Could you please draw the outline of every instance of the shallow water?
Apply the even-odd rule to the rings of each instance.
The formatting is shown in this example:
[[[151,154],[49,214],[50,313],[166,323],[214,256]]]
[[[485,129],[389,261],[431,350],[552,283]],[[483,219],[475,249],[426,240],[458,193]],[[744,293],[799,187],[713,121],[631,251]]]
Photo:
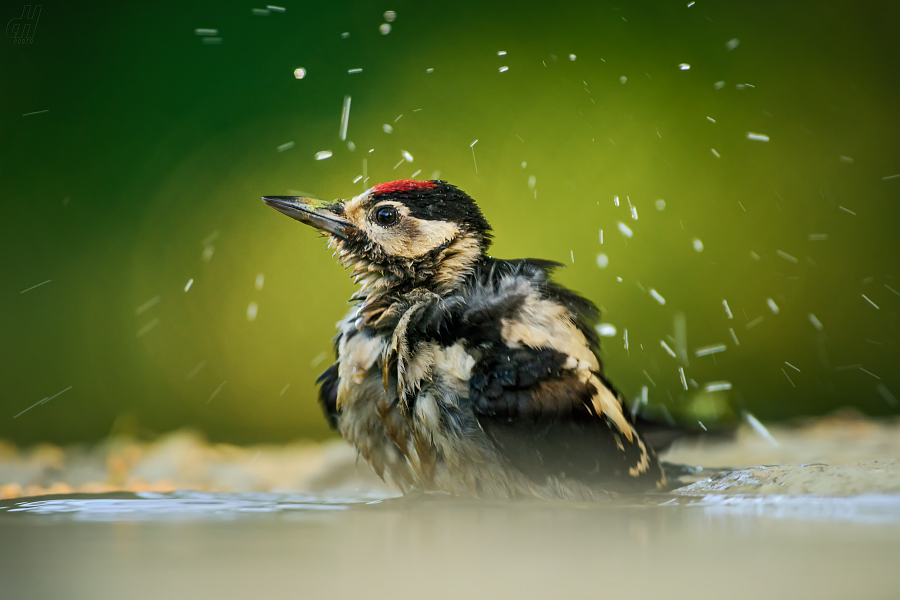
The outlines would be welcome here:
[[[672,597],[896,598],[900,588],[896,559],[900,550],[900,495],[872,495],[844,498],[785,496],[715,496],[679,498],[663,495],[626,497],[602,504],[529,502],[477,503],[436,495],[390,499],[378,495],[238,494],[179,492],[171,494],[72,495],[4,501],[0,506],[0,570],[7,598],[237,598],[252,595],[268,597],[529,598],[662,595]]]

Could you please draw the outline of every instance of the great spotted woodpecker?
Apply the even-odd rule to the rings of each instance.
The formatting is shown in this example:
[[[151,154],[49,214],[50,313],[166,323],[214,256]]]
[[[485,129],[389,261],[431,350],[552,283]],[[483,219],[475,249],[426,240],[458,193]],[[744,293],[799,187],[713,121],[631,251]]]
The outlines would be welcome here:
[[[439,490],[455,494],[494,498],[524,497],[590,499],[612,490],[656,489],[667,486],[663,466],[620,396],[606,378],[598,356],[599,341],[594,329],[600,313],[591,302],[551,280],[551,273],[559,264],[537,259],[501,260],[487,255],[492,230],[478,206],[466,193],[443,181],[402,180],[377,185],[347,201],[275,196],[262,198],[269,206],[322,232],[341,263],[350,269],[361,287],[352,298],[352,310],[338,325],[335,362],[319,377],[321,403],[329,421],[381,476],[404,490]]]

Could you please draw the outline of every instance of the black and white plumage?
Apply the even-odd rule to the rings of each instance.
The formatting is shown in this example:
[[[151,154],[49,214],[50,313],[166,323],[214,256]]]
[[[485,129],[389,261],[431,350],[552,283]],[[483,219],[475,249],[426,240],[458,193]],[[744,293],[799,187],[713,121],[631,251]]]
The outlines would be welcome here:
[[[345,202],[291,197],[264,197],[264,201],[278,211],[322,230],[338,257],[361,286],[335,340],[336,361],[320,378],[320,400],[328,419],[381,476],[404,490],[435,490],[482,497],[592,498],[606,490],[656,489],[667,485],[662,465],[605,376],[598,356],[599,342],[593,328],[600,315],[593,303],[550,280],[556,263],[540,260],[498,260],[487,255],[491,229],[475,202],[462,191],[442,181],[403,180],[379,185]]]

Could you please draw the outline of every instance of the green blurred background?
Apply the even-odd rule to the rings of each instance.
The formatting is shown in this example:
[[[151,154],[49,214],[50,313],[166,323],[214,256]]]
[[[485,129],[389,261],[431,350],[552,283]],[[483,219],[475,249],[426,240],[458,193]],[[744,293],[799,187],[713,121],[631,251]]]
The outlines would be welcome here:
[[[254,15],[251,4],[218,2],[44,3],[32,44],[16,45],[7,35],[0,58],[5,93],[0,96],[2,292],[0,296],[0,436],[21,443],[91,441],[123,429],[145,435],[193,426],[215,439],[243,443],[329,436],[315,400],[314,378],[331,362],[331,336],[354,288],[315,233],[263,206],[259,196],[301,193],[347,198],[380,181],[438,174],[476,197],[495,229],[495,256],[551,258],[567,264],[557,278],[600,304],[616,335],[604,339],[603,355],[611,379],[633,400],[645,385],[649,402],[689,421],[707,382],[728,381],[734,387],[721,398],[766,420],[822,413],[847,405],[874,415],[896,413],[900,386],[897,342],[900,278],[900,168],[900,6],[895,3],[777,2],[475,2],[285,2],[285,11]],[[675,323],[684,314],[687,356],[676,360],[659,343],[677,348]],[[348,135],[356,150],[338,138],[343,97],[352,97]],[[20,17],[21,6],[6,2],[1,18]],[[387,9],[397,13],[387,36],[380,32]],[[720,343],[726,350],[698,357],[695,350]],[[748,131],[767,135],[769,142],[747,139]],[[684,392],[678,366],[692,382]],[[197,28],[217,29],[213,36],[196,35]],[[52,401],[23,410],[71,386]]]

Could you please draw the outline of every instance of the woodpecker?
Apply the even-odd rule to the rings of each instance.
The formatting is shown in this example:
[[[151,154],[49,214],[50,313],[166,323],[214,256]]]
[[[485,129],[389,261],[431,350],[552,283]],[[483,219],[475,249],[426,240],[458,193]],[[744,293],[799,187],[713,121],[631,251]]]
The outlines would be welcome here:
[[[417,490],[487,498],[595,499],[612,492],[666,488],[666,472],[635,418],[604,374],[595,328],[600,313],[593,303],[553,281],[550,274],[561,264],[539,259],[501,260],[488,255],[492,229],[472,197],[445,181],[399,180],[374,186],[351,199],[328,201],[302,197],[266,196],[262,200],[277,211],[322,231],[335,255],[361,287],[351,298],[352,310],[337,325],[334,363],[319,378],[319,399],[328,420],[382,478],[395,484],[404,493]]]

